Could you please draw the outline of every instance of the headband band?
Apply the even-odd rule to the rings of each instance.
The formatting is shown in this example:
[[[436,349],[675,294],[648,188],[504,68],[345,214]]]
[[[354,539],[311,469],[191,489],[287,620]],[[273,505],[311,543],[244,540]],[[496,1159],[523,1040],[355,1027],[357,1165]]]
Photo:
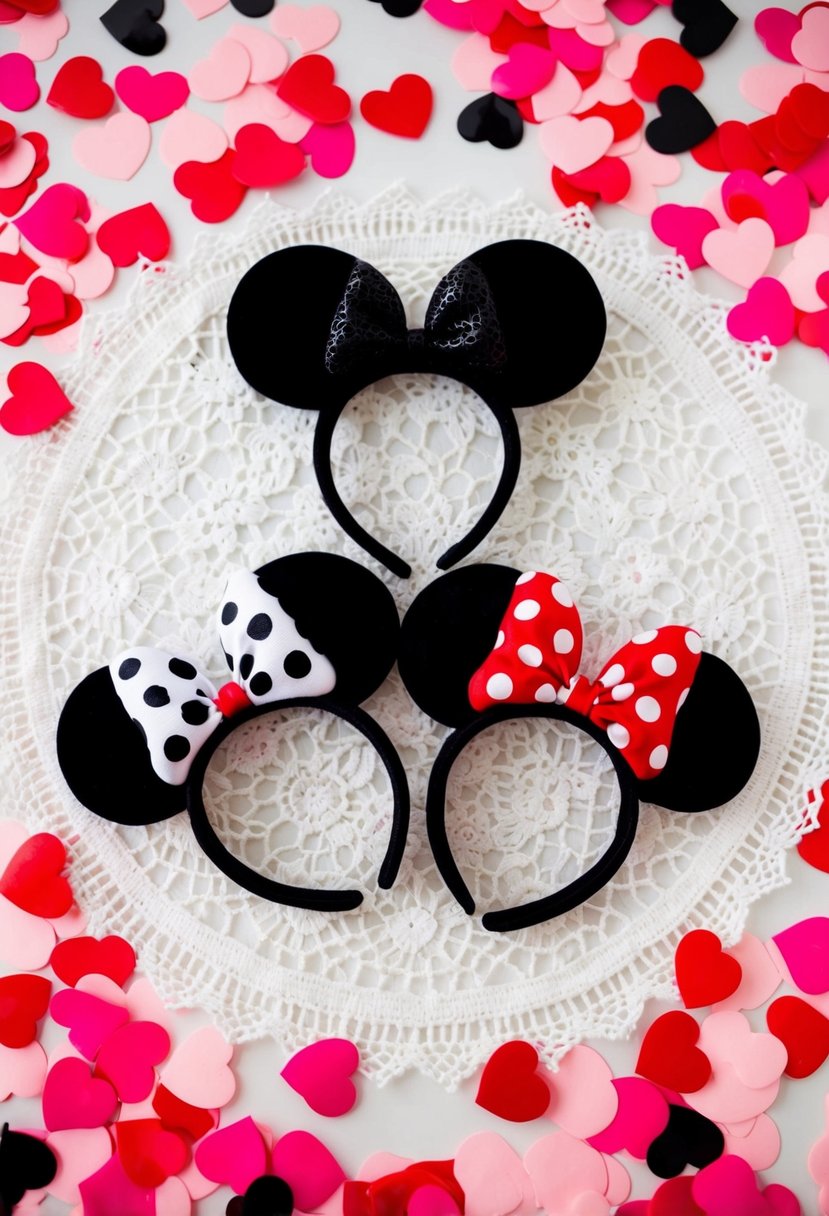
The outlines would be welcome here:
[[[227,326],[231,352],[241,374],[259,393],[284,404],[319,411],[312,456],[323,500],[347,535],[401,578],[410,575],[410,566],[367,532],[353,517],[336,490],[331,464],[331,443],[337,420],[355,394],[384,377],[398,373],[436,373],[465,383],[484,400],[498,422],[504,446],[503,465],[493,497],[477,523],[437,561],[440,568],[447,568],[472,551],[494,526],[508,503],[519,474],[521,451],[514,409],[544,403],[569,392],[587,376],[598,358],[605,336],[606,318],[603,302],[590,273],[567,252],[541,241],[515,240],[488,245],[453,267],[434,289],[421,329],[408,329],[402,300],[390,282],[370,264],[349,254],[323,246],[296,246],[268,255],[249,270],[239,284],[229,305]]]

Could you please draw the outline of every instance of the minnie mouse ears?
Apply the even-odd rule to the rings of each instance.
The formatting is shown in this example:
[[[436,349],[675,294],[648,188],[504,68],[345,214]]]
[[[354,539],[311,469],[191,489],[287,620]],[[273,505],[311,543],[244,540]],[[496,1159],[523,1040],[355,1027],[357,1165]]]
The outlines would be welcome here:
[[[243,377],[261,394],[285,404],[319,411],[313,458],[324,500],[345,531],[367,551],[404,578],[410,567],[371,537],[353,519],[336,492],[330,465],[330,440],[339,415],[356,392],[387,375],[402,372],[434,372],[460,380],[479,394],[500,421],[505,450],[504,467],[496,494],[478,525],[437,563],[446,569],[476,546],[500,516],[516,483],[521,453],[512,410],[545,402],[567,393],[587,376],[602,350],[607,318],[599,291],[586,268],[565,251],[540,241],[512,240],[489,245],[457,264],[437,285],[428,307],[423,329],[407,330],[404,307],[395,289],[377,269],[348,253],[323,246],[295,246],[266,256],[248,271],[235,291],[228,310],[228,336],[233,357]]]

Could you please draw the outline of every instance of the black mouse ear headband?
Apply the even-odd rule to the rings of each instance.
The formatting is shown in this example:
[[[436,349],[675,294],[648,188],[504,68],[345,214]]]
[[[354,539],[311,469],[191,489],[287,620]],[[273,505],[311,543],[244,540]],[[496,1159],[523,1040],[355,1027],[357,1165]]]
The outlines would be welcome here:
[[[488,245],[457,264],[437,285],[428,306],[423,329],[408,330],[403,305],[395,289],[377,269],[352,255],[326,246],[293,246],[269,255],[250,268],[235,290],[228,312],[227,327],[231,353],[243,377],[260,393],[283,404],[319,411],[314,440],[314,467],[323,498],[343,530],[368,553],[403,578],[411,568],[359,525],[338,495],[331,469],[331,443],[336,421],[355,393],[385,376],[405,372],[437,372],[465,383],[485,401],[499,422],[504,446],[504,464],[495,494],[475,526],[437,561],[444,570],[473,550],[494,526],[510,499],[520,468],[520,442],[513,409],[543,403],[567,393],[587,376],[600,354],[606,330],[606,314],[600,293],[587,269],[567,252],[539,240],[510,240]]]
[[[760,728],[751,697],[741,680],[724,661],[703,651],[700,635],[689,627],[672,625],[640,633],[607,660],[594,681],[580,672],[583,627],[568,588],[554,576],[538,572],[524,573],[497,565],[478,565],[452,572],[435,581],[416,597],[402,624],[399,670],[410,695],[427,714],[456,729],[444,742],[430,775],[426,811],[429,842],[444,882],[467,913],[475,912],[474,901],[450,851],[445,824],[446,787],[452,766],[467,743],[487,727],[515,717],[545,717],[578,726],[602,746],[614,765],[619,785],[620,807],[614,838],[603,856],[581,877],[554,893],[515,908],[487,912],[482,923],[487,930],[504,931],[538,924],[585,902],[610,880],[626,858],[635,837],[640,799],[671,810],[693,812],[719,807],[737,795],[751,777],[759,752]]]
[[[57,735],[58,760],[67,783],[81,803],[104,819],[127,824],[154,824],[186,809],[198,842],[211,860],[237,884],[270,901],[321,911],[348,911],[363,902],[359,891],[323,891],[295,887],[267,878],[248,867],[224,847],[209,820],[203,800],[203,781],[211,756],[237,726],[276,709],[317,706],[347,721],[367,738],[381,756],[391,783],[394,805],[391,835],[378,880],[380,887],[390,888],[398,872],[408,829],[409,795],[403,766],[387,735],[359,705],[384,681],[396,658],[400,622],[392,596],[376,576],[358,564],[340,556],[311,552],[282,557],[253,572],[238,569],[229,579],[218,617],[219,639],[233,678],[218,689],[187,659],[150,647],[131,647],[83,680],[71,694],[61,714]]]

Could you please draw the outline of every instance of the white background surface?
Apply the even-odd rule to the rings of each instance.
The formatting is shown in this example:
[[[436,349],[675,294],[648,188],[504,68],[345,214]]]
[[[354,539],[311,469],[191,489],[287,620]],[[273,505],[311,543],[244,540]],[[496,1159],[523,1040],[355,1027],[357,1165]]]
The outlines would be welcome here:
[[[549,186],[549,166],[538,149],[536,132],[528,126],[522,145],[508,152],[462,142],[454,127],[457,115],[470,98],[451,77],[450,58],[462,37],[421,15],[395,21],[369,0],[332,0],[342,18],[342,32],[326,51],[337,66],[337,79],[356,100],[370,89],[385,88],[401,72],[419,72],[433,84],[436,108],[425,136],[415,143],[374,131],[356,115],[357,155],[351,171],[332,187],[364,200],[399,178],[427,198],[460,184],[495,202],[520,189],[541,206],[558,206]],[[330,1121],[314,1116],[277,1075],[284,1059],[278,1045],[270,1042],[243,1047],[236,1055],[241,1094],[235,1108],[227,1109],[223,1123],[249,1112],[279,1133],[301,1126],[318,1133],[352,1173],[368,1153],[382,1149],[414,1158],[449,1158],[462,1137],[485,1127],[500,1132],[518,1149],[525,1148],[550,1126],[542,1122],[523,1127],[506,1125],[474,1105],[475,1082],[467,1082],[458,1094],[448,1095],[423,1078],[409,1075],[382,1091],[362,1082],[360,1103],[348,1118]],[[44,98],[60,63],[79,53],[99,58],[110,84],[121,67],[141,63],[153,72],[172,68],[186,73],[231,24],[244,20],[230,7],[198,23],[179,0],[168,0],[164,21],[169,40],[163,54],[147,60],[129,54],[108,35],[97,19],[105,0],[63,0],[71,27],[53,59],[37,66]],[[93,179],[74,162],[69,144],[81,124],[41,103],[25,115],[8,115],[21,130],[40,129],[49,137],[51,168],[41,187],[59,181],[73,181],[112,212],[153,200],[173,231],[173,258],[185,259],[200,224],[191,217],[188,202],[177,194],[155,146],[141,170],[129,184]],[[823,1098],[829,1087],[825,1068],[809,1081],[785,1082],[771,1113],[781,1128],[784,1152],[766,1178],[791,1186],[807,1214],[817,1213],[816,1189],[806,1173],[805,1152],[823,1130]],[[760,117],[738,94],[739,73],[768,57],[753,32],[752,19],[763,4],[732,0],[731,6],[742,19],[725,47],[704,62],[706,77],[699,94],[717,120]],[[829,879],[792,856],[788,863],[791,885],[756,904],[748,927],[759,936],[768,936],[803,916],[829,913]],[[782,351],[774,375],[809,404],[809,432],[829,448],[829,413],[826,400],[827,364],[824,356],[795,342]],[[720,177],[698,167],[686,153],[679,182],[662,190],[662,200],[695,204]],[[278,193],[279,201],[302,208],[332,186],[309,171]],[[0,374],[20,359],[39,359],[59,371],[62,360],[46,355],[37,339],[18,352],[0,346]],[[632,1072],[636,1056],[635,1044],[596,1044],[619,1075]],[[651,36],[678,36],[679,26],[662,7],[636,30]],[[649,221],[600,204],[595,214],[604,225],[649,229]],[[711,272],[699,271],[697,285],[717,296],[738,299],[740,293]],[[19,1126],[39,1122],[37,1103],[14,1102],[2,1111]],[[95,316],[125,295],[135,271],[120,271],[115,290],[90,306]],[[634,1170],[634,1196],[650,1195],[658,1183],[645,1170]],[[222,1191],[197,1207],[209,1216],[224,1212],[228,1192]],[[253,190],[229,225],[240,225],[263,195]],[[0,27],[0,53],[17,48],[14,27]],[[188,104],[218,119],[220,108],[192,97]],[[0,434],[0,454],[21,441]],[[653,1002],[646,1010],[645,1025],[661,1010]],[[44,1215],[65,1210],[61,1204],[45,1204]],[[200,1023],[198,1013],[187,1016],[186,1026]],[[765,1028],[762,1016],[751,1015],[756,1028]],[[663,248],[651,237],[653,250]]]

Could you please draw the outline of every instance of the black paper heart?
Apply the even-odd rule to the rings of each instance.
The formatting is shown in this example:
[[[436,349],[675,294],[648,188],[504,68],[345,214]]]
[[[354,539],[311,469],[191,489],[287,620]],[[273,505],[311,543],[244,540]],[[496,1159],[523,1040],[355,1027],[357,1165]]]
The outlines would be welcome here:
[[[231,0],[232,7],[241,14],[253,18],[257,18],[268,14],[273,10],[276,0]]]
[[[673,0],[672,11],[674,16],[684,27],[680,37],[680,43],[690,54],[698,58],[703,58],[717,50],[725,41],[737,23],[738,17],[720,0]]]
[[[523,137],[524,121],[514,102],[493,94],[488,94],[472,102],[463,109],[457,120],[457,128],[462,137],[469,142],[478,142],[487,141],[496,148],[509,149],[518,145]]]
[[[99,19],[112,36],[129,51],[144,56],[154,55],[160,52],[166,44],[167,37],[165,29],[158,22],[164,11],[164,0],[117,0]]]
[[[422,0],[372,0],[382,4],[383,10],[392,17],[401,18],[411,16],[421,8]]]
[[[653,149],[660,153],[673,154],[687,151],[702,143],[717,129],[717,125],[702,103],[692,92],[683,86],[671,85],[661,90],[656,100],[662,116],[650,121],[645,130],[646,140]]]
[[[288,1184],[282,1179],[276,1176],[262,1176],[250,1184],[245,1193],[244,1197],[236,1196],[228,1203],[225,1216],[293,1216],[293,1194]]]
[[[693,1109],[669,1104],[669,1120],[665,1129],[651,1144],[647,1153],[647,1164],[652,1173],[660,1178],[667,1179],[680,1175],[688,1164],[701,1169],[718,1159],[723,1153],[725,1144],[723,1134],[713,1122]]]
[[[57,1162],[54,1154],[46,1144],[26,1134],[10,1131],[8,1124],[4,1124],[0,1137],[0,1212],[12,1212],[27,1191],[42,1189],[54,1179],[57,1171]]]

